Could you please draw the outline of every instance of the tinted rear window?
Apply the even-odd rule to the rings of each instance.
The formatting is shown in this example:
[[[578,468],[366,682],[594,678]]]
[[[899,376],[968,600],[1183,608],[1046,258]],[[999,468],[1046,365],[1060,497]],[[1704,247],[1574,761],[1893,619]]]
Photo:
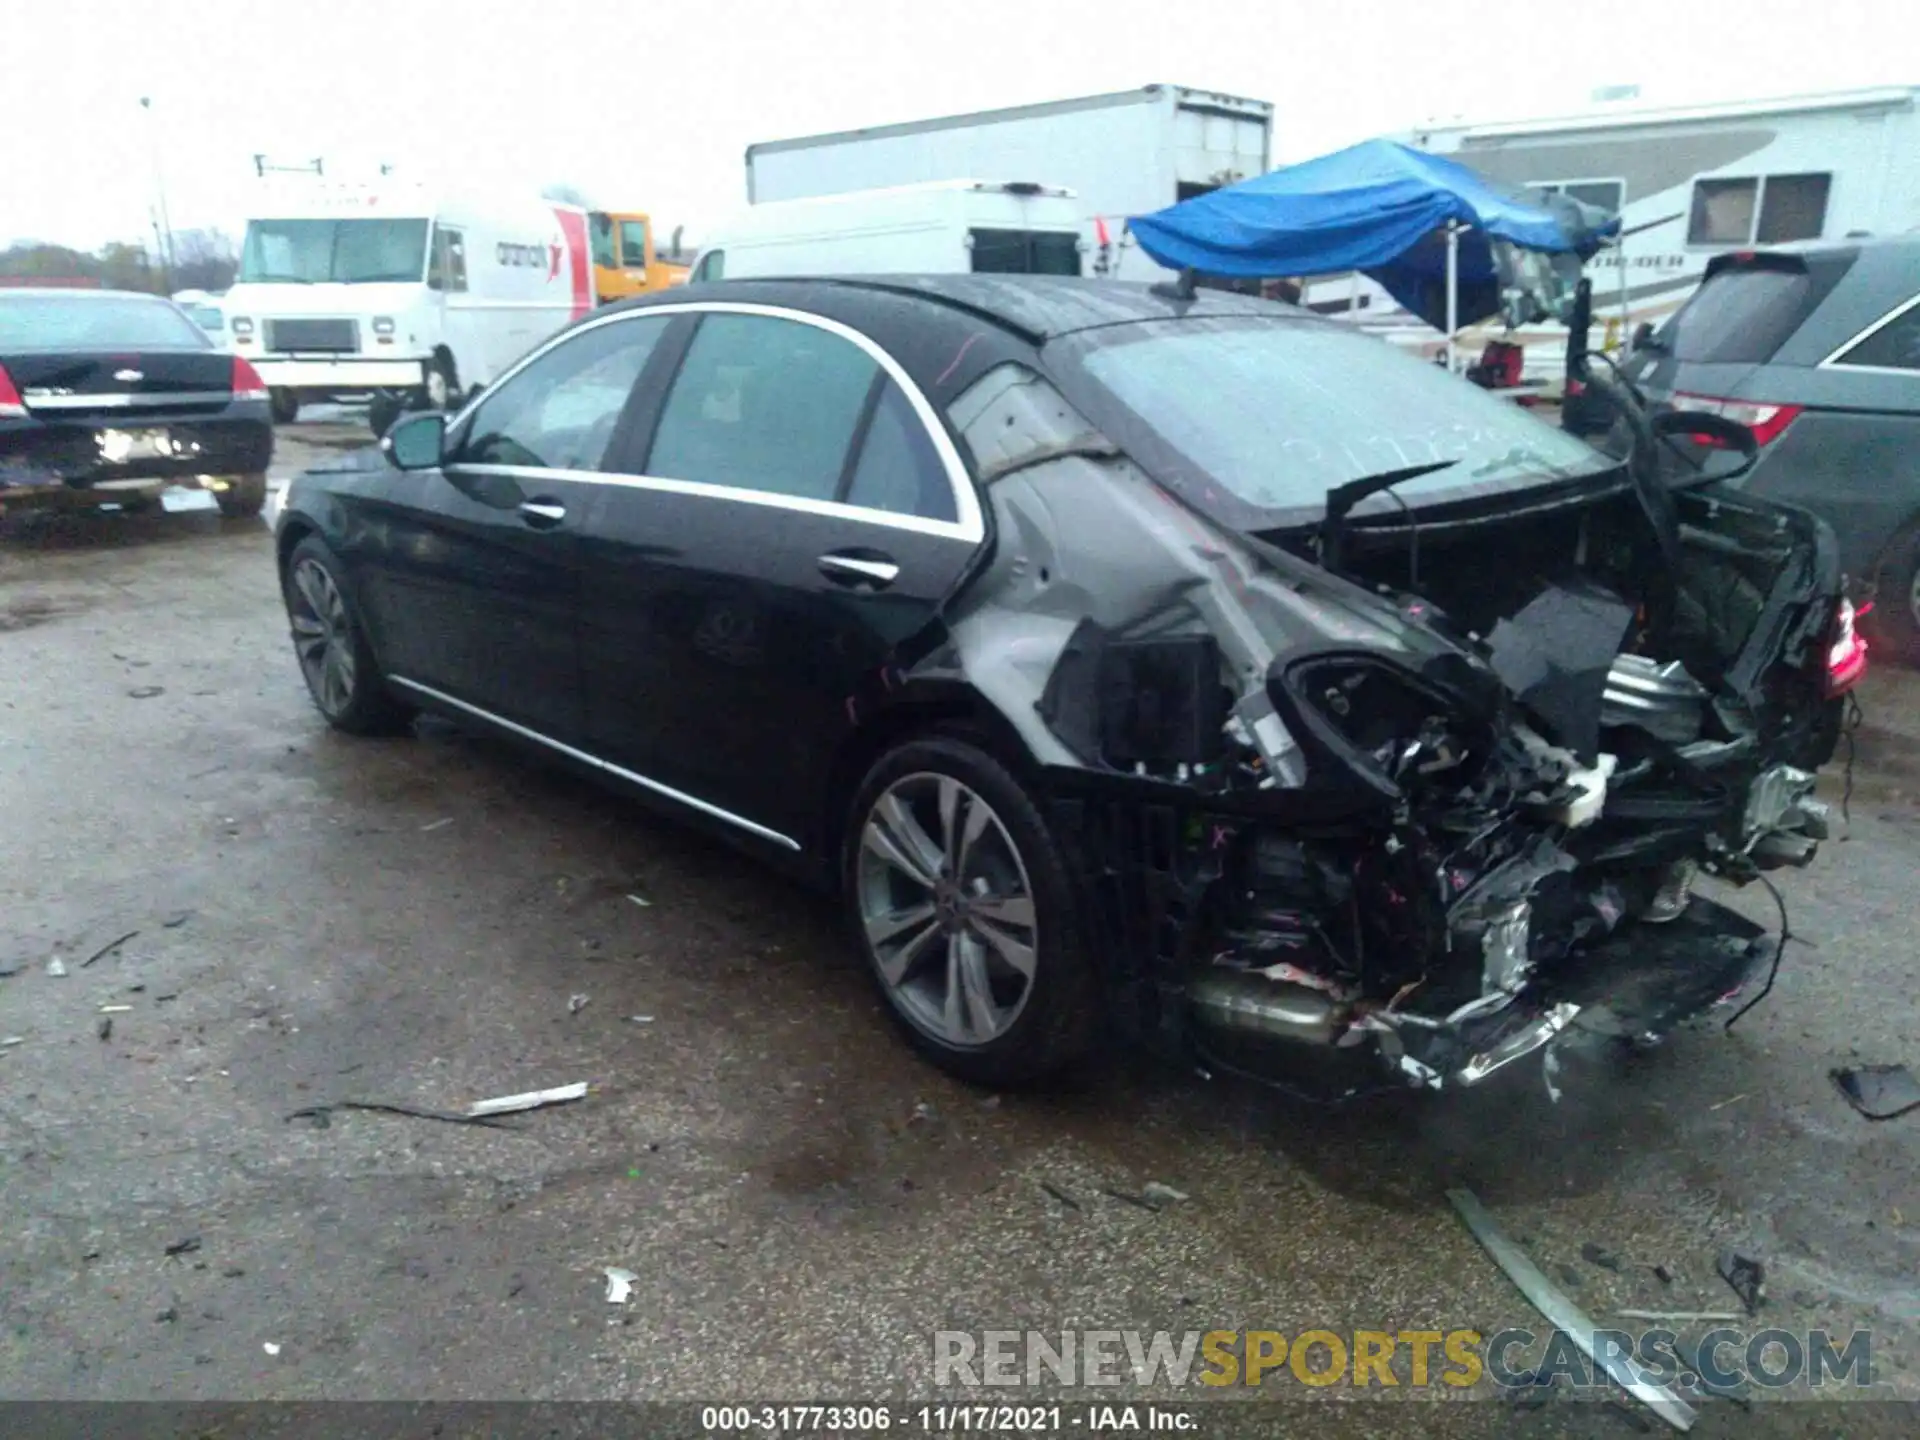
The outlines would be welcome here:
[[[12,294],[0,298],[0,351],[113,348],[208,349],[207,337],[187,315],[168,302],[138,297],[69,296]]]
[[[1231,524],[1286,512],[1321,511],[1327,489],[1367,475],[1419,465],[1455,462],[1448,468],[1402,482],[1396,490],[1406,498],[1493,482],[1512,484],[1591,473],[1613,463],[1578,439],[1531,416],[1528,411],[1344,324],[1225,317],[1102,327],[1055,343],[1074,363],[1060,377],[1089,379],[1097,390],[1084,398],[1091,419],[1122,443],[1158,477],[1192,493],[1202,509]]]
[[[1677,360],[1701,363],[1766,363],[1820,304],[1851,262],[1847,260],[1811,267],[1796,261],[1732,265],[1712,273],[1660,333],[1661,346]]]

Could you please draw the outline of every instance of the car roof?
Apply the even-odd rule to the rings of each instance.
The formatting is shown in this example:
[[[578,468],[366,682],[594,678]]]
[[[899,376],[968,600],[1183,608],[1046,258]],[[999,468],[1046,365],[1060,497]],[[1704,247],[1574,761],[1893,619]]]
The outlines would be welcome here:
[[[16,297],[50,297],[83,300],[118,300],[133,299],[169,304],[174,303],[167,297],[141,291],[60,286],[35,286],[0,285],[0,299]]]
[[[956,273],[744,279],[690,284],[623,302],[610,309],[635,310],[699,303],[734,303],[792,308],[842,323],[869,336],[900,361],[915,381],[937,404],[949,399],[994,365],[1010,360],[1040,369],[1036,352],[1050,340],[1089,329],[1161,319],[1206,318],[1243,315],[1316,321],[1295,307],[1229,292],[1203,289],[1186,301],[1147,283],[1081,277]]]

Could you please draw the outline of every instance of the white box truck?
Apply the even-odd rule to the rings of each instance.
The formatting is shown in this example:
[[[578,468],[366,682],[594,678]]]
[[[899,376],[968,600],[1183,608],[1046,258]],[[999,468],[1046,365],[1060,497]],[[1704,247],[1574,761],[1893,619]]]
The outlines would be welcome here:
[[[271,390],[276,420],[291,421],[302,403],[370,394],[370,421],[378,434],[408,406],[448,408],[496,377],[529,349],[595,305],[586,212],[578,207],[528,196],[463,199],[437,196],[418,186],[334,186],[315,183],[256,204],[259,213],[247,223],[238,278],[223,300],[231,346],[249,359]]]
[[[750,145],[746,153],[747,200],[756,204],[978,176],[1065,188],[1075,193],[1081,206],[1082,232],[1098,270],[1102,228],[1114,244],[1108,272],[1122,278],[1157,279],[1165,273],[1149,258],[1121,240],[1124,221],[1270,169],[1272,106],[1267,102],[1172,85],[1152,85],[1130,91]]]
[[[1070,191],[1030,184],[955,179],[751,205],[720,224],[700,251],[690,276],[695,283],[741,278],[914,273],[1034,273],[1078,276],[1086,272],[1080,205]]]

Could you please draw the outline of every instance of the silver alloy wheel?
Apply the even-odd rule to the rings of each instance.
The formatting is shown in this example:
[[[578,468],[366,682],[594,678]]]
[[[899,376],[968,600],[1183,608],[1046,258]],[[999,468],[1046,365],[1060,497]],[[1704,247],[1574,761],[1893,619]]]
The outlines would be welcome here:
[[[1018,1018],[1032,992],[1038,936],[1032,891],[1024,861],[1000,818],[982,797],[952,776],[918,771],[894,781],[876,800],[864,821],[857,871],[858,905],[870,957],[898,1009],[915,1027],[950,1047],[977,1048],[1004,1034]]]
[[[331,718],[339,717],[354,700],[356,668],[351,627],[343,597],[327,569],[309,557],[298,561],[292,572],[290,616],[295,646],[304,676],[321,710]]]

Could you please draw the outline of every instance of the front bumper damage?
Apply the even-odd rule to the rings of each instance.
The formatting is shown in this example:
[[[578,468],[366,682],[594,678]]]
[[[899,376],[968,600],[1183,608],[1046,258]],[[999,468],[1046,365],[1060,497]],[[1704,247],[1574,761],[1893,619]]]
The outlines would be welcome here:
[[[1551,1046],[1595,1039],[1649,1043],[1736,993],[1779,956],[1775,938],[1729,908],[1692,893],[1699,875],[1741,885],[1773,868],[1808,864],[1828,830],[1814,777],[1837,745],[1839,706],[1824,687],[1841,589],[1830,536],[1812,517],[1722,497],[1681,494],[1676,504],[1687,567],[1676,573],[1619,490],[1482,517],[1422,542],[1419,592],[1398,590],[1406,556],[1378,547],[1371,574],[1335,575],[1275,540],[1226,531],[1170,499],[1033,376],[986,376],[954,411],[976,451],[993,447],[997,556],[950,622],[951,645],[923,669],[963,679],[1012,723],[1040,764],[1053,827],[1078,871],[1086,925],[1120,1027],[1166,1052],[1328,1098],[1382,1086],[1470,1087]]]

